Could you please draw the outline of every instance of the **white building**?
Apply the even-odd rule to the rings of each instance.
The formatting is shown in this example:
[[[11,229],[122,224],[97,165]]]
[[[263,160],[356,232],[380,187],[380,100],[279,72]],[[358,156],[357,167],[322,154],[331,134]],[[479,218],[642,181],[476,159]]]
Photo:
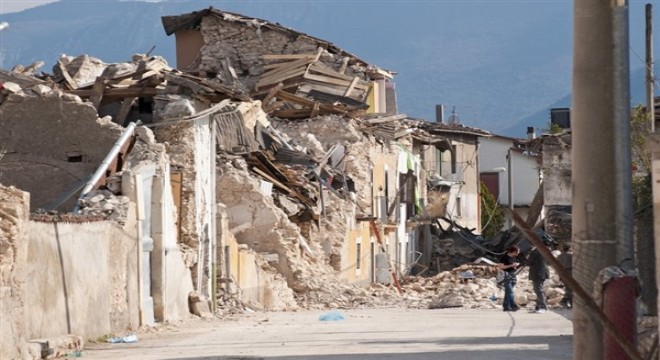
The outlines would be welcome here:
[[[479,148],[479,161],[478,165],[480,177],[501,206],[508,207],[513,203],[513,208],[521,217],[526,218],[528,209],[538,191],[541,179],[541,167],[539,163],[539,157],[535,154],[531,153],[525,148],[519,144],[519,139],[496,135],[489,138],[481,138]],[[510,186],[512,191],[508,192]]]

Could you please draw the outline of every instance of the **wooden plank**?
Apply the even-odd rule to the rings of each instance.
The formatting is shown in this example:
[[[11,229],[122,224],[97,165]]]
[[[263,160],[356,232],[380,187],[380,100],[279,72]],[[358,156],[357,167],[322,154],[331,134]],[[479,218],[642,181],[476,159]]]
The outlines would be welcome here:
[[[312,64],[309,70],[311,72],[315,72],[332,77],[345,80],[351,82],[355,80],[355,77],[350,76],[340,73],[329,67],[319,62]],[[365,90],[369,87],[369,82],[358,78],[357,84],[356,82],[355,87],[360,89]]]
[[[216,91],[238,99],[244,101],[250,101],[251,99],[247,96],[242,93],[243,92],[233,90],[233,89],[223,85],[219,82],[194,76],[194,75],[183,73],[176,71],[170,72],[181,77],[191,79],[196,82],[212,89]]]
[[[195,93],[205,92],[208,93],[213,93],[214,89],[205,86],[198,83],[187,78],[181,77],[176,75],[172,73],[165,73],[164,76],[166,80],[170,83],[176,84],[188,88]]]
[[[275,117],[286,119],[309,119],[310,111],[309,107],[304,109],[288,109],[274,110],[271,115]]]
[[[78,84],[72,79],[64,65],[61,60],[58,60],[57,65],[66,83],[70,89],[74,90],[78,88]]]
[[[315,102],[314,106],[313,106],[311,111],[310,114],[310,118],[316,117],[318,114],[319,116],[320,104],[319,102]]]
[[[260,56],[264,60],[284,60],[305,59],[313,59],[317,58],[317,54],[265,54]]]
[[[268,108],[268,103],[272,100],[276,93],[282,89],[283,87],[283,83],[279,83],[279,84],[269,90],[268,94],[266,95],[262,101],[262,108],[264,109]]]
[[[115,120],[116,123],[121,124],[125,126],[125,122],[127,117],[131,110],[132,106],[137,99],[136,97],[131,97],[133,98],[125,98],[122,102],[122,104],[118,113]]]
[[[313,205],[309,199],[303,196],[298,192],[290,188],[273,177],[269,175],[262,170],[257,167],[253,167],[252,170],[253,171],[267,180],[271,182],[277,187],[281,189],[285,194],[290,195],[298,199],[305,204],[312,207]]]
[[[106,89],[103,94],[104,98],[114,97],[113,98],[152,96],[170,94],[176,94],[179,92],[178,88],[153,88],[132,87],[126,88]],[[65,92],[67,93],[77,95],[81,97],[90,97],[92,94],[92,90],[70,90]]]
[[[289,93],[283,91],[279,91],[276,93],[276,97],[282,99],[303,105],[311,108],[314,106],[315,102],[311,100],[299,97]],[[335,106],[325,104],[319,104],[320,109],[332,112],[342,113],[342,114],[347,112]]]
[[[310,71],[312,71],[320,73],[329,76],[349,81],[353,81],[353,77],[348,75],[343,74],[338,72],[332,68],[322,63],[318,62],[316,62],[310,67]]]
[[[346,89],[344,87],[310,81],[303,85],[298,88],[298,92],[305,95],[309,94],[311,90],[314,90],[338,96],[344,96],[345,91]],[[349,97],[361,102],[364,100],[365,92],[357,90],[353,90],[353,95]],[[296,95],[300,96],[299,94]]]
[[[288,62],[279,64],[280,65],[268,71],[261,74],[260,79],[269,79],[272,77],[276,77],[280,74],[288,72],[293,69],[301,68],[301,67],[309,65],[312,61],[307,59],[303,59],[301,60],[292,61]]]
[[[89,98],[89,100],[97,111],[102,99],[105,87],[105,79],[99,75],[96,79],[92,88],[92,92]]]
[[[634,345],[630,343],[628,339],[621,335],[618,327],[607,315],[602,309],[602,305],[596,302],[593,297],[591,292],[584,289],[573,277],[552,253],[542,240],[525,222],[515,211],[505,208],[505,213],[522,232],[532,245],[536,247],[541,254],[543,258],[555,271],[562,282],[573,290],[573,293],[579,297],[581,301],[581,311],[586,311],[586,313],[599,322],[601,327],[607,331],[621,347],[626,353],[630,359],[644,360],[644,358],[637,351]]]
[[[255,89],[258,89],[266,85],[275,84],[283,81],[287,79],[293,78],[305,74],[308,68],[297,66],[299,67],[292,68],[282,72],[279,72],[270,76],[261,78],[259,80],[255,86]]]
[[[351,81],[344,80],[322,75],[316,75],[308,73],[304,75],[305,79],[311,80],[338,85],[342,86],[346,88],[351,85]],[[357,84],[354,86],[361,89],[365,89],[364,85]]]
[[[398,114],[396,115],[388,116],[384,117],[381,117],[370,119],[364,121],[370,124],[378,124],[395,121],[405,119],[408,117],[406,114]]]
[[[269,172],[279,180],[285,182],[289,182],[289,179],[273,164],[271,162],[262,152],[258,151],[249,154],[259,160],[265,167]]]
[[[357,84],[360,79],[358,76],[356,76],[348,87],[343,95],[344,96],[349,97],[351,93]]]
[[[148,70],[138,75],[137,73],[133,78],[133,80],[140,81],[147,79],[161,73],[159,70]]]
[[[286,82],[282,82],[283,86],[281,90],[290,90],[293,94],[296,90],[299,86],[304,84],[304,82],[302,82],[298,81],[289,83],[285,81]],[[257,98],[267,95],[270,90],[269,86],[264,88],[266,89],[262,89],[259,91],[252,91],[250,92],[250,96]],[[300,80],[302,80],[301,77]]]
[[[281,101],[276,101],[271,104],[265,109],[263,110],[267,113],[269,113],[273,111],[281,109],[286,103],[287,102]]]

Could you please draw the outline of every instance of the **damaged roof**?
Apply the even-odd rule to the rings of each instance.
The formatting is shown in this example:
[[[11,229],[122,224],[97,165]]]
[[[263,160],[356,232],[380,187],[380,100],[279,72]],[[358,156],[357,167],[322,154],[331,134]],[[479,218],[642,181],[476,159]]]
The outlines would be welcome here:
[[[397,73],[392,71],[381,69],[374,65],[367,62],[353,54],[346,51],[327,41],[283,26],[277,23],[273,23],[266,20],[247,16],[236,13],[229,12],[216,9],[211,6],[207,9],[174,16],[164,16],[161,18],[164,29],[168,36],[180,30],[185,30],[196,29],[200,26],[202,19],[207,16],[216,16],[225,21],[237,22],[252,26],[267,28],[271,30],[281,32],[289,35],[306,37],[318,43],[319,46],[332,53],[349,57],[362,65],[375,67],[375,71],[391,79]]]
[[[481,137],[491,137],[492,133],[482,129],[470,127],[460,124],[451,124],[435,122],[430,122],[425,120],[408,118],[410,119],[405,120],[406,125],[412,128],[418,128],[426,131],[432,134],[456,134],[469,135]]]

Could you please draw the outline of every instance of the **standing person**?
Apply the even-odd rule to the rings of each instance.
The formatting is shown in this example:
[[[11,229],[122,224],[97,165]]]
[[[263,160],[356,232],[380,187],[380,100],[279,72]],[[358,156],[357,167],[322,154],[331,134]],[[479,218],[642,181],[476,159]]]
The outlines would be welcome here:
[[[570,244],[564,244],[562,249],[562,253],[557,257],[558,260],[572,277],[572,257],[573,253],[572,248]],[[560,303],[563,307],[568,308],[572,308],[572,289],[568,285],[564,284],[565,286],[565,292],[563,297]]]
[[[538,248],[534,247],[528,256],[527,263],[529,267],[529,277],[532,282],[534,292],[537,298],[534,313],[543,313],[547,312],[547,305],[545,295],[543,291],[544,282],[549,278],[549,270],[546,261],[540,252]]]
[[[514,287],[517,281],[515,272],[519,265],[517,258],[520,252],[519,248],[516,246],[511,246],[503,256],[497,266],[498,270],[501,270],[507,273],[507,280],[505,280],[503,284],[505,293],[503,303],[503,311],[517,311],[520,307],[515,303],[514,294]]]

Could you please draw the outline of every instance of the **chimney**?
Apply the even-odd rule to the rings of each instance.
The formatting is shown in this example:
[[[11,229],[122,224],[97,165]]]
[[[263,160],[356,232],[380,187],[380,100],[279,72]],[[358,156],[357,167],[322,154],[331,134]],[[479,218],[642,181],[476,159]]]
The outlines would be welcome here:
[[[436,106],[436,122],[440,123],[444,123],[444,105],[440,104],[439,104],[437,105]]]
[[[535,135],[534,127],[527,127],[527,136],[528,140],[532,140],[536,138],[536,133]]]

